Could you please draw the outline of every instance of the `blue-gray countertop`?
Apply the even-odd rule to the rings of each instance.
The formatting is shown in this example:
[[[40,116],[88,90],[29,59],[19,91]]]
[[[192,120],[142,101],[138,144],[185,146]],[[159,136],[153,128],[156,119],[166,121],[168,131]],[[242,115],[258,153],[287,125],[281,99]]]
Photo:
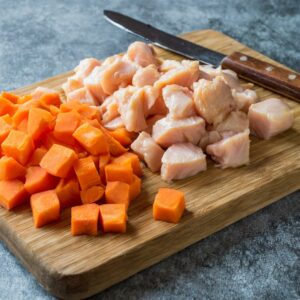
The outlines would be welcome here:
[[[134,0],[129,1],[113,0],[108,1],[94,0],[51,0],[47,1],[25,0],[0,0],[0,90],[9,90],[29,84],[71,69],[83,58],[93,56],[101,58],[123,51],[136,38],[131,35],[112,26],[103,19],[101,11],[105,8],[121,11],[175,34],[198,29],[212,28],[223,32],[275,59],[299,71],[300,67],[300,0],[294,0],[250,0],[246,1],[238,0],[186,0],[182,1]],[[263,210],[215,234],[158,264],[99,294],[93,299],[269,299],[300,299],[300,192],[296,192]],[[4,245],[0,241],[0,299],[53,299],[38,284],[31,274],[26,271]]]

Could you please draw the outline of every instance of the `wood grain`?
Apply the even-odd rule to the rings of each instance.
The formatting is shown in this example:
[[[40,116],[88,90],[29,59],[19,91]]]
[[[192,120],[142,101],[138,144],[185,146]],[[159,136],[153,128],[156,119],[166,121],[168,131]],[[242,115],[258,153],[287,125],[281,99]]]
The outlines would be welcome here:
[[[251,148],[251,163],[247,166],[236,169],[219,170],[209,161],[208,171],[188,179],[177,182],[171,185],[182,190],[186,194],[187,210],[181,222],[177,225],[152,220],[151,207],[157,188],[168,185],[161,181],[160,177],[145,170],[142,194],[129,210],[128,233],[118,235],[108,234],[97,237],[72,237],[70,233],[70,210],[63,211],[61,222],[47,226],[41,229],[34,229],[30,209],[25,206],[10,213],[0,208],[0,236],[12,251],[48,291],[61,298],[76,299],[90,296],[152,265],[186,247],[289,194],[300,188],[300,131],[299,104],[281,97],[293,109],[296,121],[293,129],[268,141],[263,141],[252,137]],[[279,64],[250,49],[221,33],[209,30],[187,33],[183,37],[202,45],[227,54],[238,51],[277,65]],[[60,86],[72,72],[69,72],[17,90],[17,94],[26,94],[39,85],[61,90]],[[275,95],[271,92],[256,86],[256,91],[261,99]],[[161,58],[180,58],[162,50],[156,49]]]

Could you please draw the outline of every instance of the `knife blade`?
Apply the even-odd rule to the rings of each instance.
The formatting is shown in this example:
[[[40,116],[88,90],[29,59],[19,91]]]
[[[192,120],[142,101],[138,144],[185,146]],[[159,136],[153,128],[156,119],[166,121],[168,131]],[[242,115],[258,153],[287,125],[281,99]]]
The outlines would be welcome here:
[[[214,66],[220,66],[233,70],[241,77],[292,99],[300,102],[300,76],[297,72],[282,68],[236,51],[228,56],[188,41],[165,32],[145,23],[114,11],[104,10],[103,12],[106,19],[115,25],[129,32],[142,37],[150,41],[154,44],[160,47],[186,57],[190,59],[197,60],[204,64],[210,64]]]

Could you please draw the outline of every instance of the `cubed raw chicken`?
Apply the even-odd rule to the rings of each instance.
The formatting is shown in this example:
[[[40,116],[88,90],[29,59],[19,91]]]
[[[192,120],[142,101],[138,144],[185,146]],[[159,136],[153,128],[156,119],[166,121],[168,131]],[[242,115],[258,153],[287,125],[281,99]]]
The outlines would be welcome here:
[[[238,133],[238,132],[242,132],[247,129],[249,129],[249,121],[248,117],[245,112],[239,111],[232,111],[222,122],[214,126],[213,125],[213,129],[221,133],[224,132],[228,131]]]
[[[87,58],[82,60],[81,60],[78,66],[74,69],[75,73],[75,77],[79,82],[83,83],[83,80],[92,72],[94,68],[101,65],[101,61],[98,60],[94,58]]]
[[[153,50],[148,44],[141,42],[138,41],[133,43],[128,47],[127,54],[126,54],[128,59],[142,67],[145,67],[152,64],[157,65],[158,65],[158,61],[155,56]]]
[[[102,120],[104,124],[109,122],[114,119],[120,115],[118,109],[119,107],[117,101],[113,95],[108,97],[107,97],[101,105],[100,108],[100,110],[102,114]]]
[[[43,96],[47,94],[58,94],[59,96],[59,93],[55,90],[43,87],[40,86],[35,89],[31,95],[33,100],[38,100]]]
[[[153,127],[152,131],[152,135],[155,141],[160,145],[165,148],[166,148],[176,143],[182,143],[189,142],[193,144],[197,144],[205,132],[205,122],[202,118],[197,116],[193,116],[188,118],[177,120],[168,117],[158,120]]]
[[[188,88],[179,86],[180,85],[169,85],[163,88],[163,98],[167,107],[169,111],[169,116],[175,119],[180,119],[185,118],[196,115],[194,107],[193,95],[192,93]]]
[[[164,115],[156,114],[158,115],[154,115],[150,117],[146,120],[147,126],[147,127],[144,131],[150,134],[151,136],[152,132],[152,129],[155,123],[159,120],[165,117]]]
[[[143,68],[139,68],[132,78],[132,85],[138,87],[142,87],[147,85],[151,85],[151,86],[159,79],[160,75],[155,65],[148,65],[148,66]]]
[[[153,139],[149,134],[145,132],[141,132],[137,138],[131,145],[131,149],[136,153],[137,153],[140,158],[145,161],[146,165],[149,167],[152,172],[156,172],[160,170],[162,162],[161,161],[164,151]]]
[[[71,92],[82,87],[83,87],[83,83],[77,79],[76,78],[75,76],[70,76],[64,84],[62,84],[62,88],[64,91],[65,95],[66,95]]]
[[[125,127],[123,121],[121,117],[117,117],[108,122],[104,124],[105,128],[109,129],[110,130],[114,130],[120,128]]]
[[[194,145],[190,143],[179,143],[171,146],[166,150],[162,158],[161,176],[164,181],[169,181],[186,178],[194,175],[202,171],[206,170],[207,166],[206,161],[206,157],[202,150]]]
[[[279,99],[275,98],[271,98],[261,102],[253,104],[250,106],[248,114],[250,125],[250,129],[253,134],[259,137],[264,139],[268,139],[292,127],[294,119],[293,113],[290,109],[288,105],[283,102]]]
[[[205,133],[200,140],[198,144],[199,148],[200,146],[202,150],[206,151],[206,147],[211,144],[213,144],[221,140],[222,138],[221,134],[217,131],[214,130],[210,131],[206,131]]]
[[[216,143],[208,145],[206,149],[207,154],[211,155],[212,159],[216,161],[221,168],[236,167],[244,165],[249,162],[249,156],[250,144],[249,133],[251,132],[247,129],[240,133],[235,134],[231,135],[223,136],[222,140],[221,140]]]
[[[99,105],[99,103],[96,99],[89,91],[89,90],[83,87],[83,88],[78,89],[71,92],[67,94],[67,101],[74,101],[74,100],[78,101],[82,103],[86,103],[90,105]]]
[[[171,70],[172,69],[180,67],[181,65],[180,61],[170,60],[163,60],[163,61],[159,67],[159,70],[162,72],[166,72]]]
[[[206,80],[202,79],[194,84],[194,98],[195,106],[197,113],[205,119],[207,123],[211,124],[215,124],[219,123],[224,120],[227,114],[232,111],[235,106],[235,102],[232,96],[231,90],[229,86],[223,81],[222,77],[218,76],[211,81]]]
[[[235,90],[232,90],[232,94],[235,101],[238,109],[243,111],[247,113],[249,109],[250,105],[256,103],[258,99],[257,95],[255,91],[250,89],[246,89],[243,91],[239,92]]]

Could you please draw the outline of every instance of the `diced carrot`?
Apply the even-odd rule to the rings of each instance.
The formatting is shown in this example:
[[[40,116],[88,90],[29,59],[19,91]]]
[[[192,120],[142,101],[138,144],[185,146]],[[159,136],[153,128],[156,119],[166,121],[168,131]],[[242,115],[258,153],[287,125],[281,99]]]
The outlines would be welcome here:
[[[130,202],[130,188],[129,184],[119,181],[108,181],[107,184],[105,191],[105,195],[106,203],[111,204],[124,204],[127,210],[129,206]]]
[[[74,100],[70,101],[69,101],[65,103],[62,103],[60,106],[60,111],[63,112],[68,112],[73,110],[78,111],[82,105],[83,104],[78,101]]]
[[[73,134],[73,137],[89,152],[93,155],[105,154],[109,151],[105,136],[102,131],[94,127],[87,123],[83,123],[80,127],[79,126]]]
[[[47,111],[43,109],[37,108],[32,108],[29,110],[28,119],[28,123],[27,130],[28,134],[32,136],[33,140],[38,140],[41,135],[49,130],[50,124],[53,120],[53,116]]]
[[[137,176],[141,177],[143,173],[142,170],[139,158],[137,155],[131,152],[126,152],[120,156],[113,159],[113,163],[122,164],[126,164],[130,163],[132,167],[133,171]]]
[[[39,100],[35,99],[29,99],[29,100],[21,104],[19,104],[19,109],[27,109],[25,108],[29,109],[35,107],[42,108],[42,106],[40,104]]]
[[[130,185],[130,201],[132,201],[136,199],[139,195],[141,192],[141,180],[138,176],[134,175],[133,176],[133,181]]]
[[[81,123],[82,124],[87,123],[94,127],[98,129],[101,129],[101,125],[98,120],[94,119],[83,119]]]
[[[57,220],[60,218],[60,205],[59,200],[54,190],[50,190],[42,192],[31,195],[30,201],[33,215],[34,223],[35,227],[38,228]]]
[[[106,180],[107,182],[112,181],[121,181],[126,183],[131,184],[133,180],[133,171],[131,165],[131,164],[122,165],[116,164],[107,164],[105,167],[105,172]]]
[[[103,232],[125,233],[126,231],[126,220],[127,222],[126,208],[124,204],[102,204],[104,205],[100,205],[100,219],[102,226]]]
[[[10,210],[26,202],[27,200],[27,194],[23,183],[19,180],[2,180],[4,181],[0,181],[0,205],[7,209],[8,210]]]
[[[19,104],[23,104],[28,102],[32,100],[32,96],[30,95],[26,95],[22,96],[19,98],[17,103]]]
[[[8,121],[10,117],[9,115],[5,115],[0,117],[0,144],[5,140],[12,128],[12,126],[10,122]]]
[[[63,143],[59,141],[54,137],[53,132],[49,131],[51,132],[49,132],[41,138],[41,143],[46,149],[50,149],[54,144],[58,144],[63,145]]]
[[[95,119],[100,121],[101,115],[99,108],[95,107],[91,107],[90,105],[84,104],[80,106],[77,111],[83,117],[91,120]]]
[[[15,129],[26,133],[27,131],[28,123],[28,119],[23,119],[18,125]]]
[[[95,165],[96,169],[100,168],[99,167],[99,158],[100,160],[99,156],[95,156],[91,155],[90,156],[92,159]]]
[[[10,101],[15,104],[18,103],[18,99],[21,97],[12,93],[3,91],[1,94],[2,97]]]
[[[17,108],[16,105],[9,100],[5,98],[0,96],[0,114],[1,116],[6,114],[13,115],[15,112]]]
[[[6,123],[12,125],[13,121],[12,123],[12,117],[8,114],[6,114],[2,116],[1,115],[0,119],[4,120]]]
[[[19,162],[17,162],[14,158],[6,156],[2,156],[0,160],[0,180],[10,180],[18,178],[25,176],[26,172],[26,168],[22,166]]]
[[[77,158],[77,156],[75,152],[71,149],[57,144],[54,144],[48,151],[41,160],[40,165],[43,168],[49,173],[55,176],[63,178],[67,177],[73,165]]]
[[[180,191],[174,189],[166,188],[160,188],[155,198],[153,206],[153,216],[155,220],[158,220],[175,223],[178,223],[184,211],[185,207],[185,203],[184,194]]]
[[[95,204],[96,203],[92,203],[90,204],[86,204],[79,206],[72,207],[71,212],[71,231],[73,236],[80,235],[87,235],[96,236],[98,231],[99,209],[99,205]]]
[[[24,121],[28,119],[29,112],[29,108],[19,108],[12,117],[12,124],[15,129],[17,129]]]
[[[56,139],[68,144],[72,145],[75,144],[75,140],[73,136],[72,135],[77,128],[80,122],[80,116],[75,110],[69,112],[63,113],[59,113],[57,116],[53,134]]]
[[[56,106],[54,105],[50,105],[49,108],[50,113],[54,116],[56,116],[60,113],[60,109]]]
[[[74,206],[79,205],[81,204],[80,195],[79,185],[77,179],[75,178],[66,179],[68,178],[61,178],[55,190],[59,199],[61,208],[62,209]]]
[[[32,194],[52,189],[56,186],[57,181],[55,177],[50,174],[45,170],[42,168],[38,166],[34,166],[27,168],[25,184],[25,189],[31,194]]]
[[[99,172],[101,179],[102,182],[105,183],[106,183],[105,172],[105,167],[110,161],[110,154],[108,153],[109,154],[104,154],[99,156]]]
[[[58,93],[48,93],[50,94],[45,94],[41,96],[40,100],[39,100],[42,107],[48,108],[50,105],[59,106],[61,103],[60,97]]]
[[[46,153],[47,153],[47,149],[43,147],[39,147],[41,148],[36,148],[30,158],[27,164],[27,166],[39,166],[41,160]]]
[[[104,194],[104,188],[101,186],[95,186],[97,185],[90,187],[81,191],[80,194],[82,203],[85,204],[92,203],[96,202],[100,200]]]
[[[129,132],[124,128],[118,128],[110,132],[110,135],[123,145],[125,147],[129,146],[132,142],[134,139],[136,135],[135,133]]]
[[[101,180],[97,170],[94,163],[94,162],[90,155],[89,157],[78,159],[74,164],[74,169],[81,188],[83,190],[87,189],[95,185],[101,185]]]
[[[2,146],[2,150],[5,155],[10,156],[14,158],[20,163],[23,165],[25,165],[30,157],[34,149],[34,145],[32,140],[30,136],[27,134],[23,132],[15,130],[11,130],[7,137],[3,142],[1,148]]]

